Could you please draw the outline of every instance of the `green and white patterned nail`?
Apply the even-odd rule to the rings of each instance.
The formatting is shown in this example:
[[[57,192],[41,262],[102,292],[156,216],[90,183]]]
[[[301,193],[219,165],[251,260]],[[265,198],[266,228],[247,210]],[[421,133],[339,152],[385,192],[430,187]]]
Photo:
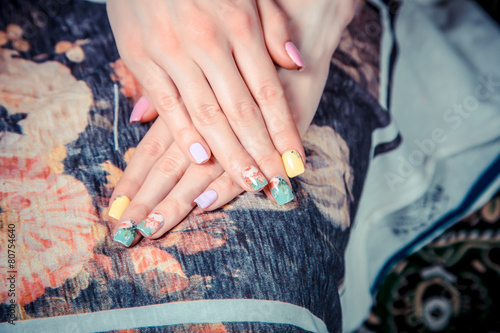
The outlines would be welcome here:
[[[242,171],[242,175],[247,185],[251,187],[253,190],[258,191],[265,187],[268,183],[266,179],[263,174],[259,171],[259,169],[253,166],[251,166],[246,168]]]
[[[294,196],[292,191],[290,187],[283,177],[276,176],[271,179],[269,186],[271,193],[279,205],[283,205],[293,200]]]
[[[143,221],[137,226],[137,230],[143,234],[144,236],[148,237],[157,232],[163,225],[165,221],[165,219],[162,214],[158,213],[152,213]]]
[[[119,243],[127,247],[129,247],[135,238],[137,234],[136,227],[135,228],[136,223],[131,220],[122,221],[116,232],[113,239],[114,241]]]

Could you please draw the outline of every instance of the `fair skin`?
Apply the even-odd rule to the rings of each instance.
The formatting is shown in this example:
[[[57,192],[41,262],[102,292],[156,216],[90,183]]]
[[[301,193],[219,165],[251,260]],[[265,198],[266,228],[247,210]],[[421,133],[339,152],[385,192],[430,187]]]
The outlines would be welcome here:
[[[271,56],[284,68],[298,68],[285,50],[285,43],[290,40],[282,13],[273,0],[226,1],[184,0],[145,1],[141,0],[109,0],[107,4],[108,14],[120,54],[123,60],[145,89],[150,100],[172,135],[180,150],[191,162],[200,164],[208,162],[208,157],[212,154],[236,184],[247,191],[256,192],[245,181],[242,173],[247,167],[254,166],[268,179],[279,175],[288,180],[281,158],[282,154],[292,149],[304,156],[302,142]],[[265,26],[270,37],[266,40],[260,19],[262,17],[275,23]],[[207,159],[198,159],[199,155],[191,150],[194,145],[205,151]]]
[[[194,164],[185,154],[164,122],[156,121],[138,146],[123,176],[117,185],[111,199],[123,193],[133,200],[123,213],[120,221],[129,220],[140,221],[152,212],[161,212],[168,219],[162,228],[147,238],[156,239],[172,228],[188,215],[195,205],[193,200],[206,190],[215,190],[219,196],[206,210],[210,211],[220,207],[233,199],[247,189],[232,179],[230,174],[217,159],[213,158],[203,165]],[[311,64],[302,71],[290,71],[282,68],[278,69],[279,78],[282,83],[291,107],[293,117],[300,134],[304,134],[311,122],[325,86],[332,55],[339,42],[342,31],[353,17],[357,1],[295,1],[279,0],[278,3],[288,18],[293,38],[301,48],[301,52],[305,62]],[[138,233],[131,246],[138,242],[143,237]],[[266,194],[273,200],[269,193],[269,189],[265,189]]]

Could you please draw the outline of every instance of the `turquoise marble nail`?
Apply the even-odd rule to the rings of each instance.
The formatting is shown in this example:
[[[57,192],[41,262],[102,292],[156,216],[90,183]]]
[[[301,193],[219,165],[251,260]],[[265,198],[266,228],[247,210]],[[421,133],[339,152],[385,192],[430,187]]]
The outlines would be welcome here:
[[[285,204],[293,200],[294,196],[292,191],[290,187],[283,177],[276,176],[271,179],[269,186],[271,193],[279,205]]]
[[[131,220],[122,221],[116,232],[113,239],[114,241],[119,243],[127,247],[129,247],[135,238],[135,237],[137,233],[135,225],[135,222]]]

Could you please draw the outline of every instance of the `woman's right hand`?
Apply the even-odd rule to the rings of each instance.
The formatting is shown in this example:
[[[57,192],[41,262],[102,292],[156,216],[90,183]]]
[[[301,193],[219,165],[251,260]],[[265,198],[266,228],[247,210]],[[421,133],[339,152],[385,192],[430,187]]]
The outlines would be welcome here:
[[[182,0],[145,1],[141,0],[107,0],[109,18],[121,56],[124,62],[145,89],[149,98],[142,98],[133,110],[131,121],[147,117],[155,107],[179,148],[195,164],[207,163],[212,153],[223,168],[239,186],[247,191],[254,192],[263,188],[272,177],[281,176],[287,180],[303,171],[302,159],[298,158],[296,170],[284,167],[281,156],[292,151],[295,155],[304,156],[303,146],[273,61],[285,68],[294,69],[303,66],[301,59],[288,34],[286,18],[273,0],[230,1]],[[268,23],[262,29],[261,18]]]

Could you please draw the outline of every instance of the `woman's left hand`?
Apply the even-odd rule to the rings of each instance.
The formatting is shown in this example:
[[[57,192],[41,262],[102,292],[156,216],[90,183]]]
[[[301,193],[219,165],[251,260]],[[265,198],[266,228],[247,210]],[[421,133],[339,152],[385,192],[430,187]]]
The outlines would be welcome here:
[[[156,239],[172,228],[185,218],[197,203],[202,209],[210,211],[218,208],[227,203],[244,191],[239,185],[234,182],[213,157],[206,164],[198,165],[191,163],[174,142],[173,138],[163,121],[156,121],[136,149],[130,162],[116,187],[111,199],[113,203],[109,214],[121,221],[115,229],[115,240],[126,246],[131,246],[138,242],[142,236],[136,230],[131,221],[143,221],[138,224],[139,230],[148,238]],[[330,7],[332,2],[327,0],[306,6],[300,6],[286,0],[281,0],[283,10],[289,15],[295,39],[303,45],[302,55],[312,65],[301,71],[290,71],[279,68],[278,73],[287,95],[300,134],[304,135],[313,118],[321,97],[326,81],[332,55],[339,42],[341,33],[354,14],[355,0],[340,13],[349,16],[343,20],[331,20],[327,10],[318,5]],[[316,33],[319,28],[331,31],[332,35]],[[267,187],[264,191],[271,200],[275,200]],[[310,24],[310,18],[316,16],[315,24]],[[130,235],[125,241],[124,234]],[[327,24],[334,24],[329,29]]]

